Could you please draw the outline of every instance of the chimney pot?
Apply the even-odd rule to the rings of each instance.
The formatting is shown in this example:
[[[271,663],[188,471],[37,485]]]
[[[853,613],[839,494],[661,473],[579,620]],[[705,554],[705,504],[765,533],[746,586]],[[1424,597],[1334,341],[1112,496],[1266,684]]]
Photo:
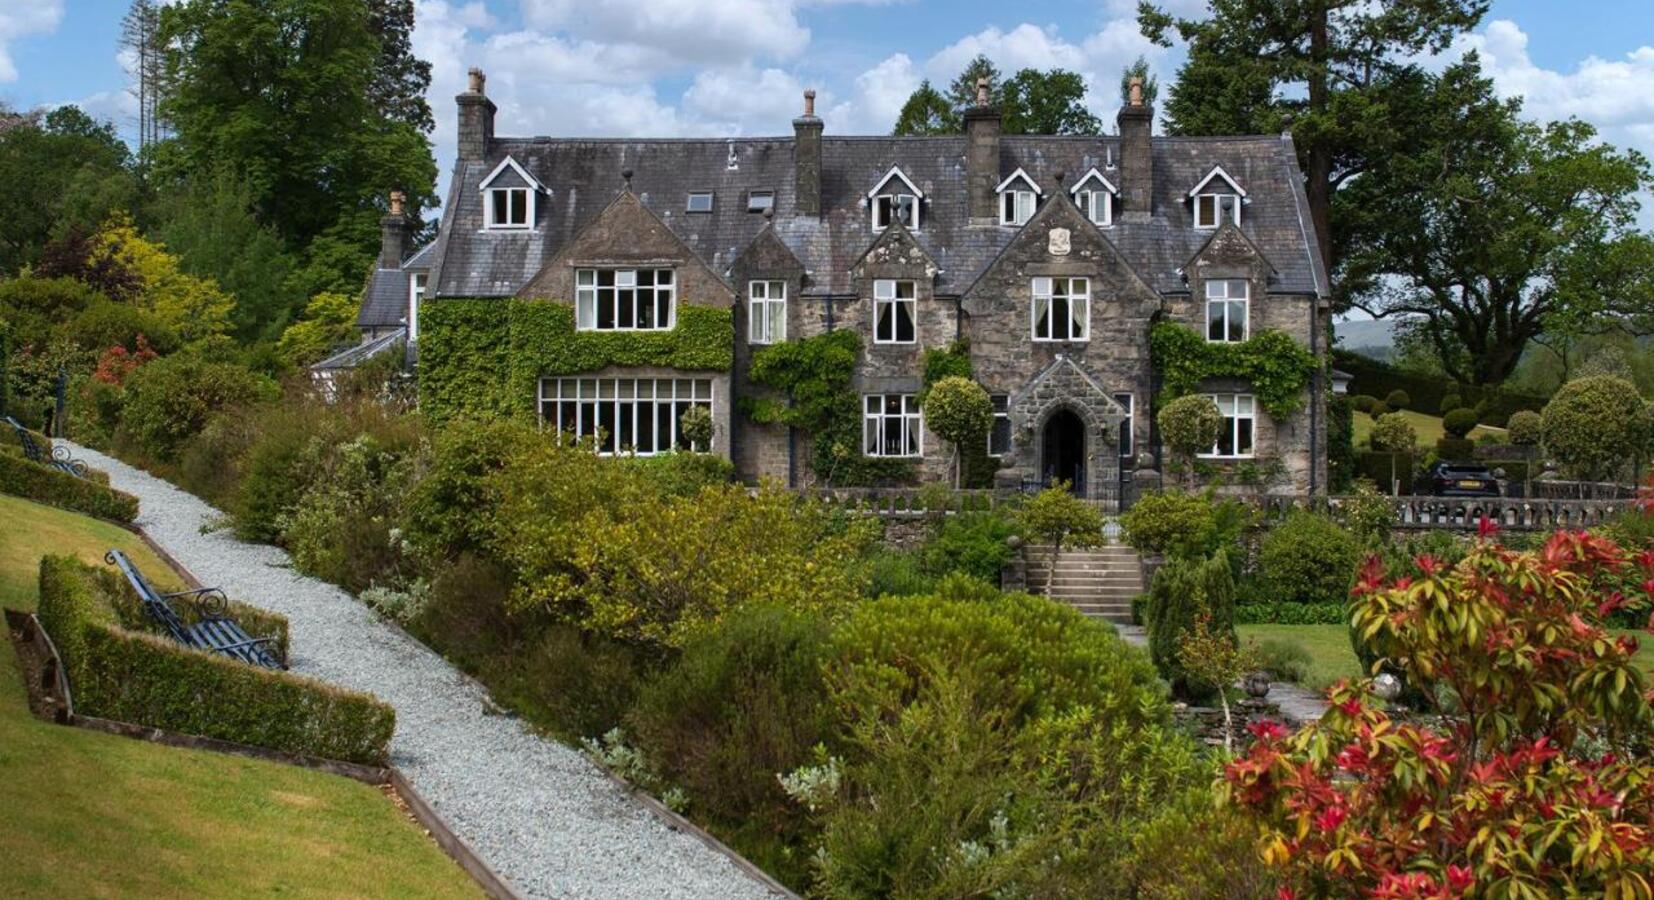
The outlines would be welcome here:
[[[989,106],[989,79],[985,76],[979,76],[976,83],[976,106],[983,108]]]
[[[1129,83],[1129,103],[1133,106],[1142,106],[1144,102],[1143,87],[1143,79],[1139,76],[1131,76]]]
[[[815,115],[815,107],[816,91],[813,89],[806,89],[803,94],[804,100],[804,117],[812,117]]]
[[[468,70],[468,92],[475,94],[484,94],[486,77],[482,69],[477,67],[473,67]]]
[[[404,208],[405,194],[401,191],[391,191],[389,194],[389,211],[391,216],[402,216],[404,213]]]

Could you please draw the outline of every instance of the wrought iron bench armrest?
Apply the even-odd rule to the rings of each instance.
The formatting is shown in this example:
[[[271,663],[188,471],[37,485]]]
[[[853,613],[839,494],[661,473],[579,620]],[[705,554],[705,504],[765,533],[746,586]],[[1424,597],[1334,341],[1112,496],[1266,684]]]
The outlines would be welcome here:
[[[211,587],[163,594],[159,596],[164,600],[183,599],[189,603],[202,618],[221,618],[227,613],[228,596],[219,588]]]

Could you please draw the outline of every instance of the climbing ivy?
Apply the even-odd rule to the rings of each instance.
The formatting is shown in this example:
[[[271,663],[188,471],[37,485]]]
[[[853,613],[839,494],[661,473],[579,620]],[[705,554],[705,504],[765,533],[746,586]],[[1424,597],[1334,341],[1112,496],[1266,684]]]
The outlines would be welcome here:
[[[963,338],[953,342],[946,348],[929,348],[924,351],[922,363],[922,383],[919,399],[921,406],[931,387],[943,378],[952,377],[974,378],[974,368],[970,355],[969,340]]]
[[[460,412],[532,419],[539,377],[591,372],[610,366],[671,368],[686,371],[729,371],[733,363],[733,311],[679,304],[675,328],[668,331],[597,332],[576,330],[572,306],[540,300],[492,299],[443,299],[422,306],[419,351],[421,409],[438,421]]]
[[[1288,417],[1302,406],[1306,387],[1319,362],[1309,350],[1284,332],[1273,330],[1260,331],[1247,341],[1236,343],[1209,342],[1192,329],[1166,321],[1153,327],[1150,338],[1152,360],[1163,381],[1157,405],[1163,406],[1178,397],[1196,392],[1203,380],[1213,378],[1235,378],[1247,381],[1261,406],[1274,418]]]
[[[854,331],[837,330],[807,338],[776,344],[754,353],[748,373],[753,383],[775,389],[782,397],[743,397],[739,403],[754,422],[787,424],[807,433],[813,438],[811,469],[827,483],[844,486],[865,486],[912,480],[916,468],[911,460],[868,457],[861,452],[861,400],[851,384],[862,343]]]

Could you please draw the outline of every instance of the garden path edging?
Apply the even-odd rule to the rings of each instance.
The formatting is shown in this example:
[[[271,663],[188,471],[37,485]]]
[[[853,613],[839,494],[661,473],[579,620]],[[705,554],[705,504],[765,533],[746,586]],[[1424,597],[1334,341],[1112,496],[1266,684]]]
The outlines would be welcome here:
[[[391,745],[392,762],[443,819],[524,896],[583,898],[771,898],[781,894],[728,848],[695,834],[618,784],[581,752],[537,735],[520,719],[492,714],[486,690],[427,647],[379,617],[344,590],[295,572],[286,553],[273,546],[243,543],[215,526],[223,515],[203,501],[153,475],[93,450],[77,447],[90,464],[107,472],[116,486],[140,498],[139,527],[199,581],[218,585],[233,597],[287,616],[292,636],[291,665],[296,672],[378,696],[397,709],[397,729]]]

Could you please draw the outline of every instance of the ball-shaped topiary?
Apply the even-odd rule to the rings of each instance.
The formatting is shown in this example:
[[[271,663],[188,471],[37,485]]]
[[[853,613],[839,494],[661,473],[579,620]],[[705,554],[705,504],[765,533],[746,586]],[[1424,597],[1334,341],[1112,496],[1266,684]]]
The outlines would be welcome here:
[[[1356,537],[1327,516],[1306,510],[1296,510],[1265,536],[1260,547],[1258,565],[1260,578],[1271,600],[1296,603],[1339,603],[1347,599],[1361,553],[1360,543]]]
[[[1539,413],[1532,410],[1519,410],[1511,415],[1507,423],[1508,440],[1511,444],[1521,446],[1534,446],[1540,443],[1542,432],[1542,418]]]
[[[1408,393],[1401,389],[1394,389],[1385,397],[1385,403],[1393,410],[1401,410],[1410,406],[1412,402]]]
[[[1646,444],[1641,426],[1644,403],[1632,382],[1613,376],[1595,376],[1570,381],[1554,395],[1542,413],[1542,435],[1547,452],[1569,473],[1578,478],[1597,479],[1616,474]]]
[[[1444,394],[1438,407],[1438,412],[1445,416],[1448,413],[1463,406],[1464,405],[1459,394],[1455,392],[1449,392]]]
[[[1450,435],[1456,438],[1464,438],[1478,425],[1478,417],[1475,410],[1461,407],[1452,410],[1446,413],[1443,418],[1443,428]]]
[[[714,424],[710,409],[700,406],[692,406],[683,413],[679,423],[679,434],[681,439],[690,444],[709,449],[714,431]]]
[[[1352,409],[1361,412],[1369,412],[1375,404],[1379,402],[1377,398],[1371,395],[1362,394],[1351,397],[1350,402]]]
[[[994,415],[992,400],[982,386],[971,379],[956,375],[942,378],[933,384],[926,395],[923,406],[926,424],[930,430],[954,446],[956,466],[960,447],[983,438],[992,427]]]
[[[1398,413],[1388,413],[1379,417],[1375,423],[1369,436],[1369,441],[1374,450],[1395,453],[1410,452],[1417,447],[1417,432],[1406,418]]]
[[[1370,417],[1375,420],[1392,412],[1391,408],[1383,401],[1377,401],[1371,405],[1367,411]]]
[[[1209,451],[1216,441],[1222,424],[1222,416],[1212,398],[1202,395],[1187,395],[1171,402],[1158,413],[1157,420],[1163,440],[1173,452],[1188,455]]]

